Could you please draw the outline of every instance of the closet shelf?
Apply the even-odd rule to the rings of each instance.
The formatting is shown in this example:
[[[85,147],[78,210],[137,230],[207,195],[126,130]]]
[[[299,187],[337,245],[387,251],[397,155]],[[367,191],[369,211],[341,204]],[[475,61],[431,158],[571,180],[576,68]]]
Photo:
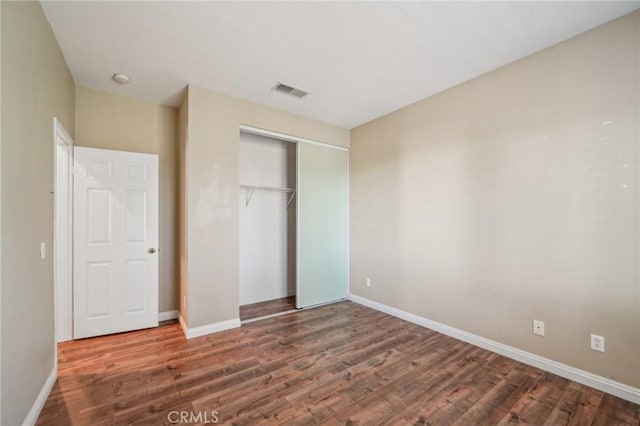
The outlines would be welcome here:
[[[289,193],[291,194],[289,198],[287,203],[287,207],[289,206],[293,199],[296,194],[296,190],[291,188],[269,187],[265,186],[249,185],[240,185],[241,188],[245,189],[245,207],[248,207],[250,201],[252,197],[255,190],[262,191],[276,192]]]

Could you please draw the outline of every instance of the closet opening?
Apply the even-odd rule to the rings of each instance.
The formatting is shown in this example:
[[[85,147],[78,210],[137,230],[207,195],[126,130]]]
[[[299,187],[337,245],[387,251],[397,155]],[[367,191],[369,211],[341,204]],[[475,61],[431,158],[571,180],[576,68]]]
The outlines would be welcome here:
[[[241,131],[239,141],[239,257],[240,319],[244,322],[296,311],[296,184],[297,176],[296,143],[271,137]]]

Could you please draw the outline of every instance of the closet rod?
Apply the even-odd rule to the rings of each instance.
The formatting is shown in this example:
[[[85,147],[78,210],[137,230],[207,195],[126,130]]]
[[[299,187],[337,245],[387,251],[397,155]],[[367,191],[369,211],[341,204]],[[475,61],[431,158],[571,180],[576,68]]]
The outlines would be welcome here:
[[[245,207],[248,207],[250,201],[255,190],[264,191],[278,192],[287,193],[291,193],[287,203],[287,207],[289,206],[293,199],[296,193],[296,190],[291,188],[285,188],[273,187],[250,185],[240,185],[240,187],[245,189]]]

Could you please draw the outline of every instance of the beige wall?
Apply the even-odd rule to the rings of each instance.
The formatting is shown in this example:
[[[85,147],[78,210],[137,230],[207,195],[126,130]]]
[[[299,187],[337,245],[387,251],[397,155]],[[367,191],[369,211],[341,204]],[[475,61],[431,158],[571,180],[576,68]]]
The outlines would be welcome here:
[[[638,185],[639,123],[639,42],[640,12],[637,12],[352,130],[350,168],[350,292],[633,386],[640,386],[639,190]],[[589,333],[602,334],[606,339],[606,353],[589,350]],[[546,321],[546,337],[532,336],[532,319]],[[371,289],[364,286],[365,276],[372,279]]]
[[[178,309],[179,278],[178,259],[178,112],[176,108],[148,103],[83,87],[77,85],[76,94],[76,145],[89,147],[158,154],[159,158],[159,306],[160,312]]]
[[[242,124],[341,146],[349,146],[349,131],[344,129],[254,103],[190,86],[188,90],[188,134],[186,156],[187,244],[188,258],[187,307],[189,328],[238,318],[239,289],[238,284],[239,239],[238,216],[239,179],[238,168],[239,128]]]
[[[53,118],[57,116],[72,135],[74,130],[74,84],[63,57],[39,3],[35,2],[2,2],[0,4],[2,11],[1,31],[2,53],[1,181],[2,211],[1,263],[2,363],[2,417],[0,423],[4,425],[17,425],[22,423],[54,366],[55,347],[54,340],[54,315],[52,245],[53,235],[53,167],[54,161]],[[41,241],[47,244],[49,256],[44,260],[39,259],[39,245]]]

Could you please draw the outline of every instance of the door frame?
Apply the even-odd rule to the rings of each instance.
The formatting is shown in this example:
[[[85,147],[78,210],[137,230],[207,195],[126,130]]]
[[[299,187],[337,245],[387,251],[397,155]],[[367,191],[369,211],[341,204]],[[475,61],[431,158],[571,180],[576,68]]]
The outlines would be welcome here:
[[[72,300],[73,282],[73,151],[74,141],[58,119],[54,117],[53,122],[54,148],[54,207],[53,211],[54,217],[53,256],[54,284],[54,311],[55,339],[56,343],[72,340],[73,308]],[[67,147],[67,163],[68,185],[64,186],[58,180],[59,159],[63,152],[62,147]],[[66,207],[66,214],[62,218],[58,213],[58,202],[60,194],[66,194],[67,201],[66,206],[59,206],[62,208]],[[58,228],[65,220],[68,232],[62,235]],[[69,254],[66,262],[58,255],[63,249]],[[60,275],[63,268],[69,278],[67,281],[60,280]]]
[[[346,233],[346,259],[345,296],[348,300],[350,296],[350,240],[350,179],[349,167],[350,161],[349,155],[350,153],[349,148],[326,143],[295,136],[246,125],[241,124],[238,131],[277,139],[298,144],[303,143],[318,145],[329,148],[345,151],[347,156],[347,166],[346,211],[347,216]],[[298,283],[299,279],[298,260],[299,234],[296,229],[296,297],[298,292]],[[298,150],[296,146],[296,189],[298,186]],[[299,210],[296,206],[296,228],[299,222]],[[305,307],[300,309],[309,308],[335,302],[336,301],[330,301],[317,305]]]

